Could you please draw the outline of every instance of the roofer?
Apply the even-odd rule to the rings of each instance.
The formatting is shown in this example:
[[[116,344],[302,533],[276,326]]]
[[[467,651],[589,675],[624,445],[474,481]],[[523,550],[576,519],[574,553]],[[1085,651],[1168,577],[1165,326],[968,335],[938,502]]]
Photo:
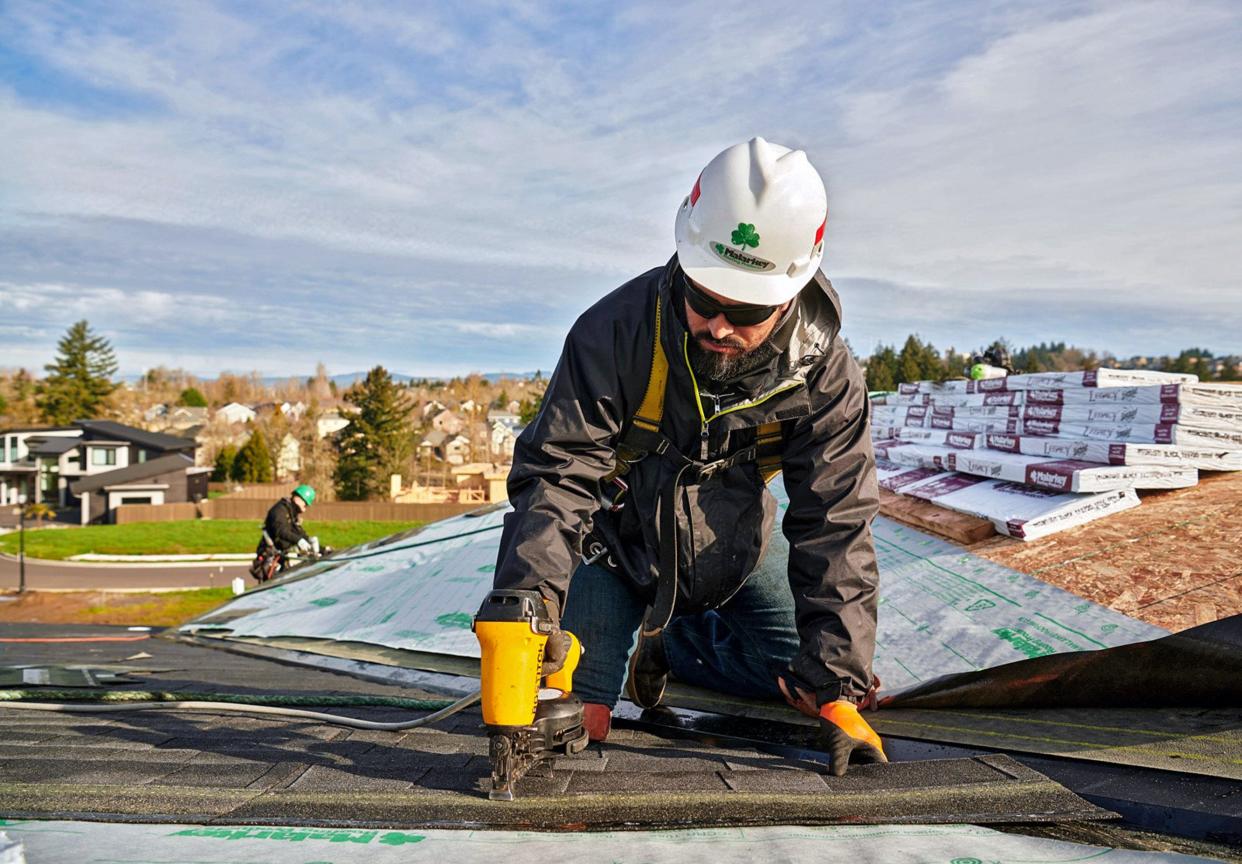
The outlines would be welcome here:
[[[966,377],[972,380],[981,380],[1005,377],[1014,373],[1011,359],[1008,349],[999,341],[993,343],[985,352],[972,354],[969,362],[964,370]]]
[[[575,677],[575,692],[586,702],[585,723],[594,741],[606,738],[629,660],[628,694],[642,708],[659,705],[669,673],[679,680],[747,697],[780,698],[820,721],[836,774],[844,772],[852,750],[856,761],[883,761],[881,741],[856,709],[872,697],[878,576],[871,533],[878,497],[865,382],[840,333],[839,297],[820,269],[827,212],[825,185],[805,154],[756,138],[720,152],[703,170],[675,217],[676,254],[666,263],[622,285],[582,314],[570,330],[538,415],[518,439],[508,483],[513,512],[506,516],[494,586],[538,590],[554,620],[579,637],[586,649]],[[773,530],[778,505],[764,483],[782,469],[789,501],[781,534]],[[559,664],[563,640],[551,638],[545,671]]]
[[[266,515],[262,534],[250,572],[260,583],[269,580],[278,570],[282,571],[288,568],[288,553],[295,548],[304,556],[313,557],[319,554],[318,538],[309,536],[302,524],[302,513],[315,502],[316,492],[310,485],[302,484],[295,488],[287,498],[280,499],[271,507]]]

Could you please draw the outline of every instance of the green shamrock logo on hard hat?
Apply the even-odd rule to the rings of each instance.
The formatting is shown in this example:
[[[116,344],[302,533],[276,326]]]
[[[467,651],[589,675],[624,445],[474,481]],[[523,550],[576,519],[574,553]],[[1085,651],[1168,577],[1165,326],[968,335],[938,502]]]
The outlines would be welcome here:
[[[756,232],[755,225],[744,223],[739,223],[737,229],[732,232],[731,239],[733,245],[743,248],[749,246],[752,248],[758,248],[760,237]]]

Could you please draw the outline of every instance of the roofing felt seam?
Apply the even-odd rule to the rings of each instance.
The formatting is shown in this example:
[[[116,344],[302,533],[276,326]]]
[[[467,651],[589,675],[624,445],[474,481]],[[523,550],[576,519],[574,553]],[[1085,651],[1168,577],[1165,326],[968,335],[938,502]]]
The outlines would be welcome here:
[[[976,669],[1033,655],[1121,644],[1159,637],[1167,632],[1086,601],[1043,582],[968,553],[940,539],[881,517],[872,525],[882,579],[875,667],[888,693],[943,675]],[[325,562],[299,570],[306,575],[248,593],[180,629],[183,634],[204,633],[232,639],[312,638],[372,644],[384,648],[477,658],[479,648],[468,623],[491,584],[500,532],[502,509],[476,518],[457,517],[427,526],[418,536],[420,545],[395,544],[367,549],[374,556],[364,560]],[[780,506],[786,506],[782,487],[773,484]],[[769,554],[782,554],[774,544]]]

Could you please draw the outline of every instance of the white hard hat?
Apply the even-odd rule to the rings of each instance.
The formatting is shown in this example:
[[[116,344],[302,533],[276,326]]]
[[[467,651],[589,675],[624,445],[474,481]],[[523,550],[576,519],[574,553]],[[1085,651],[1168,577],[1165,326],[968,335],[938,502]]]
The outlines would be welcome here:
[[[826,192],[822,179],[805,154],[758,138],[725,149],[705,167],[678,211],[675,226],[676,248],[680,265],[687,276],[717,294],[736,302],[765,305],[781,305],[795,296],[814,275],[822,259],[827,212]]]

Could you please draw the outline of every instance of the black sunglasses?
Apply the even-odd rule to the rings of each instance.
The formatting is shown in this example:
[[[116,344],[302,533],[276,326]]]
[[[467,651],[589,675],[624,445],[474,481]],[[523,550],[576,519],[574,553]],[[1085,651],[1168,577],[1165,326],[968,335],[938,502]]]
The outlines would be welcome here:
[[[704,318],[709,320],[723,314],[727,321],[734,326],[748,327],[757,325],[766,321],[778,310],[779,306],[761,306],[746,304],[724,305],[700,290],[686,277],[683,281],[686,300],[695,313]]]

